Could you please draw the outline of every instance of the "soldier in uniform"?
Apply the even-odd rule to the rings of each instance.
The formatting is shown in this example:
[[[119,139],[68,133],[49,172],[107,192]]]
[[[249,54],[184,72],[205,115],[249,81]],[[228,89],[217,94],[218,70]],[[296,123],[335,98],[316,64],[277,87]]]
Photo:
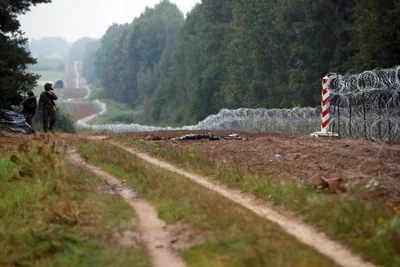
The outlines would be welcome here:
[[[27,123],[32,127],[32,121],[36,111],[37,105],[36,97],[32,91],[28,91],[28,98],[23,101],[22,104],[23,108],[22,113],[25,117]]]
[[[53,132],[53,128],[56,120],[55,103],[54,101],[58,99],[54,92],[54,89],[52,88],[52,84],[48,83],[46,83],[44,87],[45,91],[42,92],[40,96],[39,101],[38,109],[40,114],[42,114],[43,127],[45,134],[49,131]],[[50,124],[49,122],[50,119]]]

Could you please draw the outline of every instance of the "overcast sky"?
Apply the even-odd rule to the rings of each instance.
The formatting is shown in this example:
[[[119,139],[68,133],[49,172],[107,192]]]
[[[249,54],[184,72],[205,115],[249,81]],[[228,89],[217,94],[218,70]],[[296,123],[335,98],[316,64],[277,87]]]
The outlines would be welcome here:
[[[130,23],[143,12],[146,6],[152,7],[161,0],[53,0],[50,4],[40,4],[35,7],[32,7],[30,12],[25,15],[19,17],[22,29],[30,40],[33,38],[37,39],[49,36],[62,36],[68,41],[72,42],[82,37],[100,38],[111,24],[116,23]],[[197,3],[201,0],[169,0],[174,3],[186,14]]]

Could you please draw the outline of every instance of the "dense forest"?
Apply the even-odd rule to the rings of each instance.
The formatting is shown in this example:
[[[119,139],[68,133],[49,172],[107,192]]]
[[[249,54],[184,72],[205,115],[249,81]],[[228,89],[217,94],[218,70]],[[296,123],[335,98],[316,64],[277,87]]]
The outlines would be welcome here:
[[[130,24],[111,25],[101,40],[90,42],[84,54],[83,72],[89,81],[104,88],[103,97],[129,104],[133,108],[142,108],[148,117],[148,123],[194,123],[223,108],[237,108],[242,107],[289,108],[297,106],[315,106],[319,104],[321,78],[328,72],[348,73],[381,67],[391,67],[400,64],[400,1],[390,0],[203,0],[185,17],[176,5],[164,0],[153,8],[148,8]]]

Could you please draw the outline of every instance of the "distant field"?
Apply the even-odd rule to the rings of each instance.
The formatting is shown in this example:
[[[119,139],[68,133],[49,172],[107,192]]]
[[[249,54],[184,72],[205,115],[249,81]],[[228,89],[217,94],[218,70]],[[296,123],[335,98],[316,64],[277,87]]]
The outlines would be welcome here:
[[[88,91],[84,89],[64,89],[64,95],[67,100],[69,98],[74,99],[79,98],[83,98],[88,95]]]
[[[88,103],[74,102],[70,102],[68,103],[62,103],[62,106],[65,112],[71,115],[72,119],[74,123],[81,119],[85,118],[94,114],[98,114],[99,110],[95,105]]]
[[[122,123],[123,124],[138,123],[137,120],[138,114],[139,116],[141,112],[129,108],[128,105],[115,102],[116,101],[108,100],[101,100],[107,104],[107,112],[104,114],[91,121],[92,124],[118,124]]]
[[[36,95],[40,94],[43,90],[45,83],[55,83],[55,81],[60,80],[64,80],[65,78],[65,72],[63,71],[32,71],[32,73],[35,73],[40,75],[41,76],[37,83],[37,85],[34,89],[34,91]]]
[[[37,64],[28,66],[28,70],[32,72],[39,71],[46,71],[51,70],[60,71],[64,71],[65,67],[65,64],[63,59],[59,58],[52,58],[42,57],[38,57],[37,60]]]

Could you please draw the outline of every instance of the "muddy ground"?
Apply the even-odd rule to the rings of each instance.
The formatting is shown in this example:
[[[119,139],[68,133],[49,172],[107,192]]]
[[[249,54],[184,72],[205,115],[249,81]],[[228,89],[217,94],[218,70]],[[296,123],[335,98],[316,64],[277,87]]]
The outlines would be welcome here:
[[[69,99],[77,99],[86,97],[88,93],[86,90],[82,89],[71,89],[68,88],[64,89],[64,98]]]
[[[70,105],[72,105],[74,106],[72,114],[72,120],[73,122],[77,122],[79,120],[98,113],[100,111],[99,110],[95,105],[87,103],[74,103]]]
[[[157,142],[166,147],[173,149],[181,149],[196,146],[206,155],[220,164],[225,166],[236,167],[273,179],[287,179],[297,181],[304,181],[311,177],[319,176],[328,179],[343,179],[342,185],[348,185],[352,182],[358,182],[363,185],[367,185],[374,179],[393,196],[400,197],[400,145],[392,145],[361,140],[318,139],[307,136],[261,133],[252,133],[225,131],[211,131],[212,134],[225,135],[236,133],[249,140],[244,141],[228,140],[211,141],[207,140],[189,141],[175,141],[171,140],[149,141],[147,142]],[[210,131],[172,131],[168,132],[138,133],[127,134],[136,138],[145,140],[155,137],[171,138],[193,133],[209,133]],[[276,154],[280,154],[282,158],[275,158]]]

